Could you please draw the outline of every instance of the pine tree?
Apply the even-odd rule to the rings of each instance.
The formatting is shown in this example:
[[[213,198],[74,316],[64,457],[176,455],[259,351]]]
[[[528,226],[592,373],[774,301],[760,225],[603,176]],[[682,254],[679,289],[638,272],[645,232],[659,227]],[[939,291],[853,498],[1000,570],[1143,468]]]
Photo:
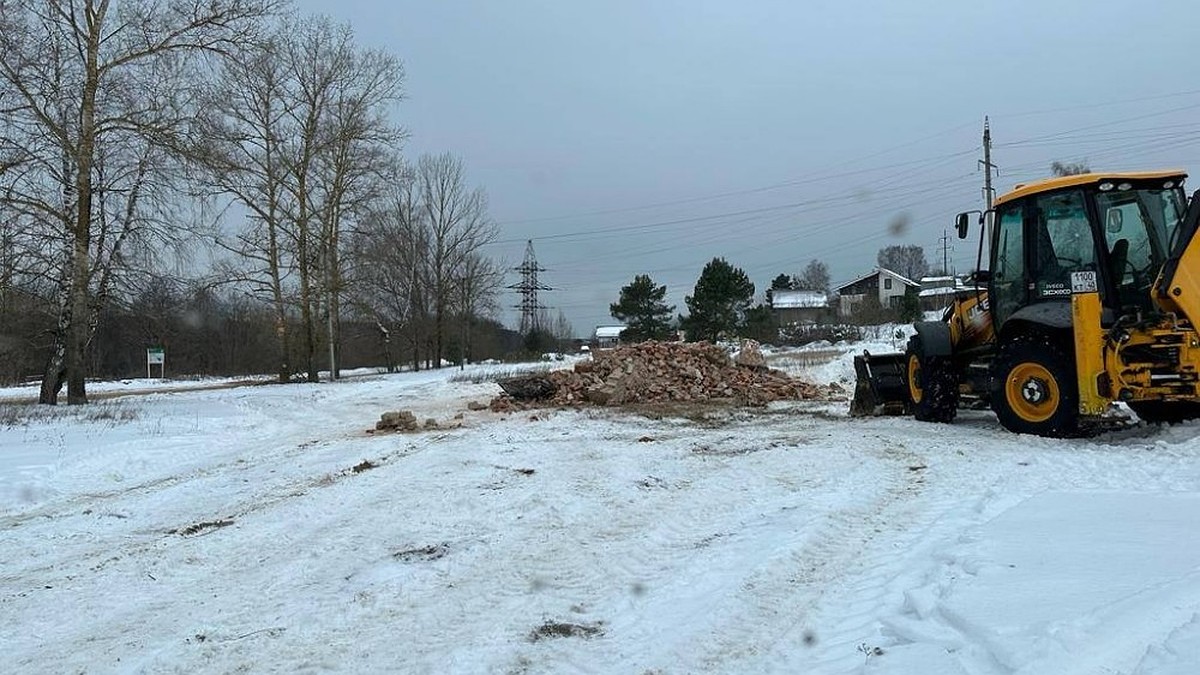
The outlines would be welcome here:
[[[681,324],[687,333],[690,340],[718,340],[723,333],[732,333],[742,326],[745,315],[752,303],[755,290],[754,285],[743,270],[732,266],[722,258],[714,258],[704,268],[695,286],[693,295],[685,297],[685,302],[689,311],[689,316],[681,319]]]
[[[794,288],[793,282],[793,278],[786,274],[781,273],[773,279],[770,286],[766,292],[766,301],[767,305],[772,305],[774,292],[778,290],[790,290]]]
[[[666,285],[656,286],[648,275],[637,275],[632,282],[621,289],[618,302],[610,304],[610,314],[627,326],[622,335],[622,341],[637,342],[653,339],[665,339],[670,333],[670,319],[675,307],[665,304]]]
[[[740,332],[743,337],[750,338],[763,343],[773,343],[777,341],[779,336],[779,329],[775,314],[768,305],[760,304],[747,310],[745,314],[744,323]]]

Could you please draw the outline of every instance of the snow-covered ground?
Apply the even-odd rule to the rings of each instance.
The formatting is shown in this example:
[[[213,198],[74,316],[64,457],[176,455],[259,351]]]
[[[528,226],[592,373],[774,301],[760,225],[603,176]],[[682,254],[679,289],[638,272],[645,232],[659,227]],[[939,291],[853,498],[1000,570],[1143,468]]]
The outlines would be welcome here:
[[[544,410],[504,416],[465,408],[496,393],[494,385],[451,380],[457,369],[306,384],[162,392],[115,398],[84,409],[12,411],[0,434],[0,629],[6,672],[185,672],[644,673],[1197,673],[1200,658],[1200,424],[1135,428],[1085,440],[1056,441],[1008,434],[988,412],[964,412],[953,426],[891,418],[849,419],[844,401],[774,405],[764,410],[681,409],[676,411]],[[819,346],[841,356],[828,363],[777,352],[769,358],[816,381],[848,381],[857,344]],[[386,436],[366,433],[381,412],[400,409],[460,427]],[[876,352],[903,344],[888,334],[865,346]]]

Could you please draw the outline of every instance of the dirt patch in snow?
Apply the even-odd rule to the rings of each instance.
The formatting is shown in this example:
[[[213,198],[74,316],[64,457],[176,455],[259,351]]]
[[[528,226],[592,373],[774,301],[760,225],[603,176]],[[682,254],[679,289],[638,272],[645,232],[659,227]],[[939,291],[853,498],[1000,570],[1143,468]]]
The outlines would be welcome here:
[[[574,637],[585,638],[592,638],[603,634],[602,623],[586,624],[578,624],[566,622],[548,621],[532,631],[529,636],[530,642],[536,642],[544,639]]]
[[[439,543],[398,551],[392,554],[393,558],[401,562],[409,563],[426,562],[437,560],[448,554],[449,548],[447,544],[443,543]]]
[[[372,469],[377,468],[379,465],[369,460],[364,460],[350,468],[350,472],[357,474]]]
[[[232,519],[219,519],[217,520],[199,522],[180,529],[168,531],[171,534],[177,534],[181,536],[195,536],[233,525],[235,521]]]

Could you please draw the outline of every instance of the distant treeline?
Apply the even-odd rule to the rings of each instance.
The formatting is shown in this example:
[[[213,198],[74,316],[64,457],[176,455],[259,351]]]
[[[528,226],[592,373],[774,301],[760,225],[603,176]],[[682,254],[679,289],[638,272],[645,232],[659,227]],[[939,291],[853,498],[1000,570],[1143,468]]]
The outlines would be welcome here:
[[[101,312],[87,355],[89,373],[96,378],[146,377],[147,347],[164,347],[167,377],[276,374],[278,367],[275,315],[269,306],[244,295],[204,288],[188,288],[164,279],[123,303],[111,303]],[[56,308],[38,297],[9,291],[0,294],[0,384],[7,385],[38,380],[51,354]],[[341,368],[424,368],[432,366],[436,347],[430,338],[414,345],[407,335],[432,335],[432,331],[413,331],[399,325],[384,325],[371,319],[350,317],[342,320],[339,360]],[[493,320],[476,318],[470,327],[473,360],[511,358],[522,355],[522,337]],[[453,316],[443,358],[456,363],[461,356],[465,324]],[[328,368],[328,343],[319,344],[318,361],[322,369]],[[298,361],[304,356],[298,343],[291,356]],[[301,321],[295,317],[291,329],[296,330]]]

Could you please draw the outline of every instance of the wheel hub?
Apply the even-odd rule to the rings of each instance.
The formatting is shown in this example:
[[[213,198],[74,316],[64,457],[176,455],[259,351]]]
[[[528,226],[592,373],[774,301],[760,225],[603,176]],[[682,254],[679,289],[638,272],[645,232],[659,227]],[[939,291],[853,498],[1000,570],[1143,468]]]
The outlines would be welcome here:
[[[1058,383],[1053,374],[1042,364],[1031,361],[1016,364],[1010,371],[1005,382],[1005,396],[1010,410],[1027,423],[1042,423],[1052,418],[1058,411],[1061,401],[1061,393]]]
[[[1020,389],[1022,398],[1031,405],[1039,405],[1045,402],[1048,396],[1047,383],[1039,378],[1029,378],[1022,384]]]

